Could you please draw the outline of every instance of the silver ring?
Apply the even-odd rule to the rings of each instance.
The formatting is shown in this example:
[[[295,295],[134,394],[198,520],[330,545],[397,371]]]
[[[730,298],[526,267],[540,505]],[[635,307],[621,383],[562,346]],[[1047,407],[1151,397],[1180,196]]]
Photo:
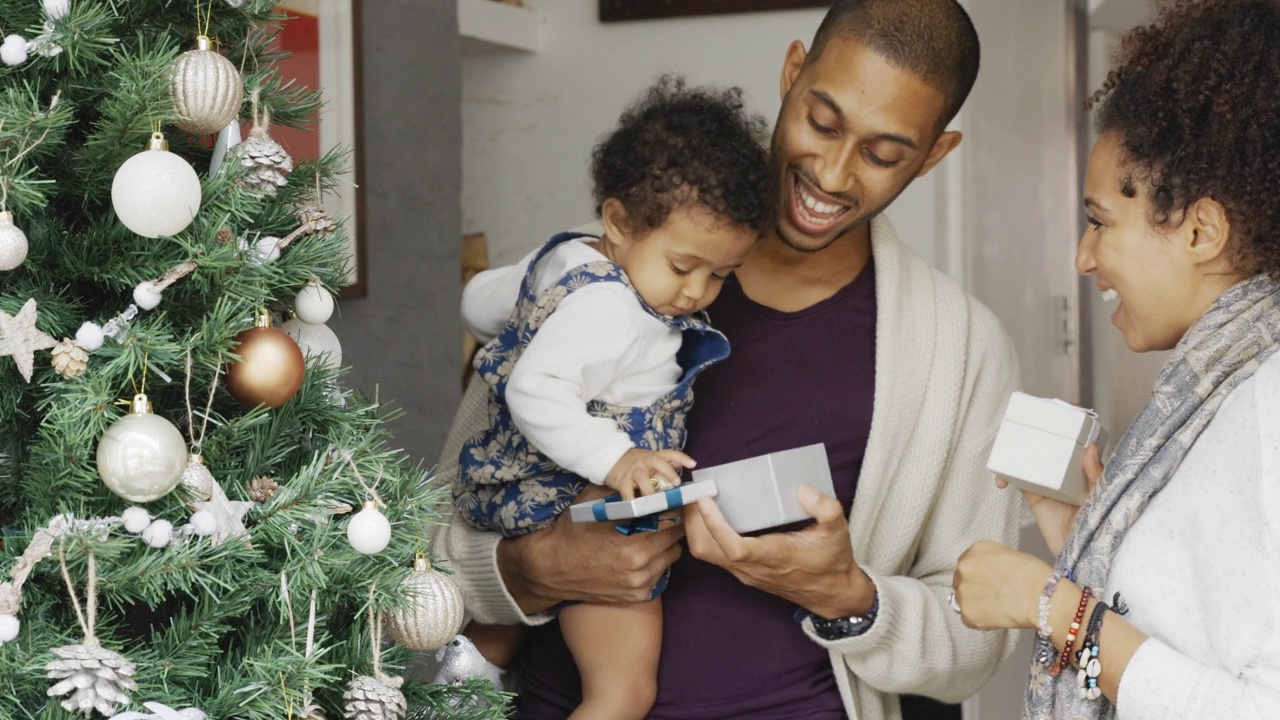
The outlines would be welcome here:
[[[673,489],[671,483],[664,478],[658,477],[651,477],[650,481],[653,492],[659,492]]]
[[[955,591],[951,591],[948,596],[947,600],[948,604],[952,610],[958,614],[962,612],[961,608],[956,599],[956,595]]]

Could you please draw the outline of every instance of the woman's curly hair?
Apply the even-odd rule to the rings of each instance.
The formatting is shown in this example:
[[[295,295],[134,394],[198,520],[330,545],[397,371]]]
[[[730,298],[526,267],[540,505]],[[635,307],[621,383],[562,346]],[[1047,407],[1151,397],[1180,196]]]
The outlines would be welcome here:
[[[1223,204],[1231,224],[1237,268],[1253,273],[1265,272],[1280,280],[1280,75],[1280,0],[1165,0],[1154,25],[1137,28],[1123,38],[1117,58],[1119,64],[1092,99],[1099,104],[1096,121],[1099,133],[1115,133],[1122,139],[1126,160],[1148,188],[1155,225],[1177,222],[1193,202],[1207,196]]]
[[[623,114],[616,129],[595,147],[592,157],[593,191],[597,215],[606,199],[617,198],[626,209],[630,231],[643,233],[658,228],[679,207],[700,206],[734,225],[762,232],[772,227],[776,201],[773,193],[767,151],[763,141],[766,123],[762,117],[745,113],[741,89],[689,88],[683,79],[665,75]]]

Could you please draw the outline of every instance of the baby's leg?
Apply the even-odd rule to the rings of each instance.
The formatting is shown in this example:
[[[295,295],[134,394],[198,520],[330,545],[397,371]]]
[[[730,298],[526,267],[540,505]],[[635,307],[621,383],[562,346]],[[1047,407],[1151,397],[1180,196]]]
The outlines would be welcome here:
[[[570,720],[624,720],[644,718],[655,701],[657,690],[657,674],[662,638],[662,612],[660,599],[647,602],[622,605],[579,604],[567,607],[559,615],[563,637],[572,653],[581,677],[583,703],[570,715]]]
[[[517,625],[488,625],[471,622],[462,633],[470,640],[485,659],[495,666],[504,670],[508,667],[524,635],[525,627]]]

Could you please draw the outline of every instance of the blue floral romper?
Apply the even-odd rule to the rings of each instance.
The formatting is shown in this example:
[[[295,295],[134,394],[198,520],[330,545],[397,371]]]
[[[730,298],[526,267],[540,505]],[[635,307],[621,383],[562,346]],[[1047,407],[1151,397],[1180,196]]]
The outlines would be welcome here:
[[[513,314],[503,330],[476,355],[475,366],[481,378],[489,385],[489,428],[466,441],[460,454],[460,477],[453,489],[454,505],[473,526],[513,537],[549,526],[590,483],[585,479],[561,468],[535,448],[516,428],[504,397],[512,368],[547,317],[572,293],[593,283],[618,282],[635,291],[621,267],[605,259],[575,267],[539,296],[533,293],[535,270],[551,250],[562,243],[585,235],[577,233],[561,233],[549,240],[528,267]],[[641,300],[647,312],[684,334],[677,360],[684,373],[675,387],[648,407],[628,407],[591,400],[586,409],[593,416],[613,419],[630,437],[635,447],[652,450],[683,448],[686,437],[685,417],[693,401],[692,382],[705,368],[729,356],[728,339],[708,325],[704,315],[671,317],[657,313]]]

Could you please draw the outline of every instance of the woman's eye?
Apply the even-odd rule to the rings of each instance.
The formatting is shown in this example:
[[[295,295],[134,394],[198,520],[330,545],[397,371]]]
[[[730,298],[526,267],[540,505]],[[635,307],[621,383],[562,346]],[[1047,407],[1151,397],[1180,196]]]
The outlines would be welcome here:
[[[1093,217],[1086,216],[1086,219],[1089,225],[1093,227],[1095,230],[1099,230],[1103,227],[1101,221]]]

